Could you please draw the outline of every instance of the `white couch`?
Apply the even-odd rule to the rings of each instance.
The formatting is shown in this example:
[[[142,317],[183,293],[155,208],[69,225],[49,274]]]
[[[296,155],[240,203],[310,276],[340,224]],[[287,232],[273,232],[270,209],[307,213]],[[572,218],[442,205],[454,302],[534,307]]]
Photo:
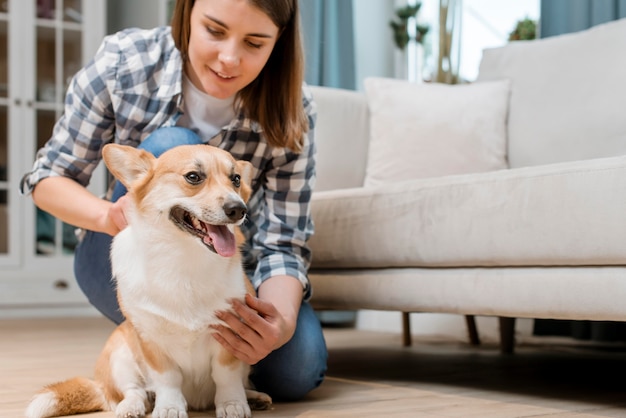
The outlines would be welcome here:
[[[500,324],[514,325],[513,318],[540,318],[626,321],[626,53],[626,20],[619,20],[581,32],[533,41],[521,41],[484,51],[477,82],[470,85],[409,85],[396,80],[368,79],[365,93],[322,87],[312,87],[318,108],[318,182],[311,209],[317,230],[311,242],[314,257],[310,274],[313,287],[312,304],[319,309],[365,309],[495,316],[510,319]]]

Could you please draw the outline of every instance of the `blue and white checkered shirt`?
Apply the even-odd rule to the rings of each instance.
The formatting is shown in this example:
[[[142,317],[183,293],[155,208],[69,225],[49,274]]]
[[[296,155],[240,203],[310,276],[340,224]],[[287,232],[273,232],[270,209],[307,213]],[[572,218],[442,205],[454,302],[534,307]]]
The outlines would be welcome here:
[[[75,75],[68,89],[63,116],[57,121],[50,139],[38,152],[33,169],[22,178],[21,189],[22,194],[29,194],[38,182],[47,177],[62,176],[72,178],[84,186],[88,185],[91,175],[101,160],[103,145],[112,142],[136,146],[157,128],[175,125],[182,113],[182,59],[174,44],[169,27],[162,27],[150,30],[129,29],[107,37],[92,60]],[[241,228],[247,240],[244,250],[244,264],[256,288],[265,280],[276,275],[288,275],[298,278],[303,285],[305,298],[310,297],[310,286],[307,276],[311,255],[307,242],[313,231],[309,204],[315,180],[315,149],[313,138],[316,110],[309,90],[304,86],[303,104],[309,120],[309,131],[304,140],[302,152],[294,153],[288,149],[269,146],[258,123],[239,115],[213,138],[204,138],[205,142],[229,151],[235,158],[250,161],[254,167],[252,188],[253,192],[249,202],[249,221]]]

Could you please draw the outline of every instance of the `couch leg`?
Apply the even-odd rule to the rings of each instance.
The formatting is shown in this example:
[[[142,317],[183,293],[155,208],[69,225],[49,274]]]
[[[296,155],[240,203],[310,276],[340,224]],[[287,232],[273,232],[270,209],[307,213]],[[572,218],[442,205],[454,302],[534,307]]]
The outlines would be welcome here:
[[[480,345],[481,343],[476,324],[474,315],[465,315],[466,324],[468,332],[469,339],[471,345]]]
[[[412,339],[410,327],[410,312],[402,312],[402,341],[404,347],[408,347],[412,345]],[[468,331],[469,338],[472,345],[480,345],[481,343],[476,324],[474,315],[465,315],[466,324]]]
[[[499,317],[500,339],[500,349],[501,353],[505,354],[509,354],[513,353],[514,349],[515,341],[515,318],[503,317]]]
[[[408,347],[412,345],[412,340],[410,326],[410,312],[402,312],[402,318],[403,340],[403,345],[404,347]]]

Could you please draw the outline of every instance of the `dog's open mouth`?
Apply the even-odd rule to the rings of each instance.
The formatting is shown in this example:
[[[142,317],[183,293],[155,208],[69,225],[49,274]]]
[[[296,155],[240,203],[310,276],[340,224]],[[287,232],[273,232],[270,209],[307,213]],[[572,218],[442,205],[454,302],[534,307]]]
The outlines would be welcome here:
[[[178,227],[187,232],[200,238],[207,248],[216,253],[225,257],[229,257],[234,255],[236,251],[236,244],[234,234],[230,231],[226,225],[211,225],[200,220],[192,214],[181,207],[177,206],[170,210],[170,218]]]

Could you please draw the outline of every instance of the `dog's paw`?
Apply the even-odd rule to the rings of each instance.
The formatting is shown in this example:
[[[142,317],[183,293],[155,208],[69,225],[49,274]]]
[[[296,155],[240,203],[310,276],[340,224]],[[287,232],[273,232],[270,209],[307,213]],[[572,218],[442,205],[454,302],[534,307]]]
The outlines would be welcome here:
[[[157,407],[152,411],[151,418],[188,418],[187,410],[182,410],[178,408],[172,407]]]
[[[117,405],[115,413],[116,413],[116,418],[144,418],[146,414],[145,404],[142,400],[125,398]]]
[[[155,394],[155,404],[150,418],[188,418],[187,407],[187,403],[182,393],[177,390],[161,390],[161,392],[157,391]]]
[[[246,389],[246,394],[247,400],[249,405],[252,410],[267,410],[271,408],[272,404],[272,400],[270,396],[264,393],[260,392],[250,389]]]
[[[216,406],[216,418],[251,418],[252,414],[249,406],[247,402],[229,401],[230,402],[225,402]]]

